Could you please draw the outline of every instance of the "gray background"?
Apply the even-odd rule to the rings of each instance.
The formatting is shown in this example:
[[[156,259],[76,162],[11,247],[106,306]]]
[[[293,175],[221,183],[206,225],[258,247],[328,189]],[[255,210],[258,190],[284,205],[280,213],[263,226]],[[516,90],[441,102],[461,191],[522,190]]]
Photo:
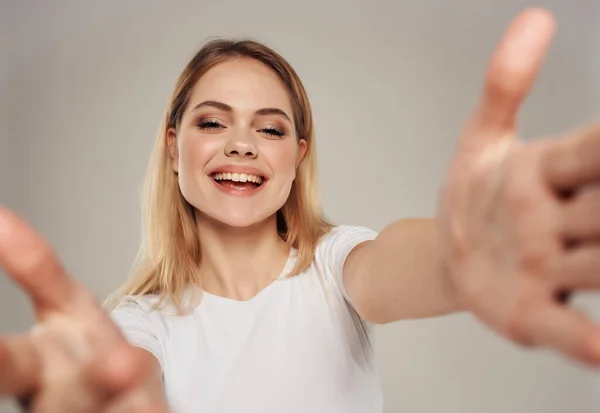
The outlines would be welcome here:
[[[514,14],[529,3],[519,0],[341,1],[306,0],[298,1],[255,0],[151,1],[0,0],[0,201],[22,214],[50,240],[70,270],[103,299],[128,273],[139,242],[139,189],[161,115],[177,75],[199,45],[211,36],[249,36],[275,47],[296,67],[308,90],[316,119],[322,194],[327,215],[337,222],[366,225],[378,230],[395,218],[433,215],[437,189],[460,128],[480,89],[483,70],[496,41]],[[437,319],[405,322],[379,328],[377,341],[386,400],[386,412],[503,413],[512,412],[571,413],[600,411],[600,375],[545,352],[525,352],[496,337],[466,314]],[[537,1],[553,10],[559,19],[559,33],[536,88],[522,111],[523,135],[529,137],[554,135],[594,119],[600,111],[600,2],[593,0]],[[0,332],[17,332],[29,327],[33,317],[23,294],[0,276]],[[600,315],[598,298],[590,295],[576,302]],[[12,412],[10,405],[3,403],[0,412]]]

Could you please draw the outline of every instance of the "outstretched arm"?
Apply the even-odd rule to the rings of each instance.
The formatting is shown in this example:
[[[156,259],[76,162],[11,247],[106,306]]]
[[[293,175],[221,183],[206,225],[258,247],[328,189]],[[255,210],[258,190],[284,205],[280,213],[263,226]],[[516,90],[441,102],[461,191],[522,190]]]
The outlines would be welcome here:
[[[109,318],[92,294],[66,272],[48,243],[13,213],[0,206],[0,265],[11,279],[30,296],[37,318],[36,326],[30,333],[0,338],[0,397],[17,397],[23,406],[40,413],[68,413],[86,411],[102,412],[115,411],[127,413],[165,413],[169,410],[163,393],[159,361],[146,351],[129,345],[118,328]]]
[[[533,83],[551,39],[554,25],[552,18],[544,11],[528,10],[517,17],[509,27],[492,55],[479,105],[468,120],[449,168],[442,190],[438,214],[441,221],[433,219],[399,220],[386,227],[375,241],[361,245],[350,255],[344,270],[344,281],[357,309],[365,318],[378,323],[408,318],[436,316],[461,309],[457,297],[459,285],[453,282],[445,249],[456,249],[468,231],[475,233],[481,243],[504,236],[520,218],[518,210],[501,211],[504,202],[511,202],[512,194],[497,184],[501,182],[514,187],[515,177],[533,195],[541,182],[527,178],[535,168],[533,159],[517,174],[506,175],[507,157],[520,146],[516,139],[515,117],[518,107]],[[508,222],[489,222],[490,218],[501,213]],[[469,254],[482,245],[469,245],[462,255]],[[497,247],[508,250],[519,246],[499,243]],[[540,195],[537,203],[552,202]],[[458,227],[462,234],[451,233]],[[538,155],[528,152],[529,159]],[[439,231],[451,227],[450,231]]]
[[[380,324],[403,319],[428,317],[446,314],[460,310],[455,292],[442,254],[440,237],[434,219],[407,219],[394,222],[383,229],[375,240],[366,242],[356,247],[347,259],[344,271],[344,282],[355,307],[362,317],[372,322]]]
[[[510,26],[492,57],[480,103],[467,123],[442,187],[436,220],[399,221],[384,229],[375,240],[358,246],[347,260],[343,273],[345,287],[358,313],[375,322],[385,322],[403,318],[431,316],[464,308],[501,335],[521,345],[550,348],[587,364],[600,365],[600,328],[586,315],[564,302],[564,292],[597,289],[600,285],[600,227],[598,219],[600,168],[600,126],[595,125],[577,130],[559,139],[538,141],[527,143],[518,139],[516,124],[517,113],[538,72],[554,31],[554,20],[547,11],[532,9],[521,13]]]

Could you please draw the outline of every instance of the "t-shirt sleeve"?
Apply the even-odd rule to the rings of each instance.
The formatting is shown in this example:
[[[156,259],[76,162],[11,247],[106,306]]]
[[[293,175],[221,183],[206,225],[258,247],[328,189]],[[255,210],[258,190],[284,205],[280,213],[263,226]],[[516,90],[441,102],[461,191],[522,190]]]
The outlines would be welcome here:
[[[157,359],[163,371],[163,354],[158,325],[150,316],[151,306],[145,306],[133,300],[126,300],[109,313],[110,317],[120,329],[126,340],[133,346],[144,349],[154,355]]]
[[[331,229],[329,233],[324,236],[319,247],[319,254],[324,263],[329,270],[335,284],[345,299],[351,303],[351,300],[344,285],[343,278],[343,273],[344,265],[348,256],[355,247],[364,242],[373,240],[377,237],[378,233],[371,229],[365,227],[359,226],[340,225]]]

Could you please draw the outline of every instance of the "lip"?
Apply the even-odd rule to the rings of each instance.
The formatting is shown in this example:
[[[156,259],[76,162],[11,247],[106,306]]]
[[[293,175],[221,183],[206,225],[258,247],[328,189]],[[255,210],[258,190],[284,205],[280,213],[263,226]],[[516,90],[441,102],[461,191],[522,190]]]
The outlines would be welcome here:
[[[224,165],[213,168],[207,173],[208,177],[216,188],[220,191],[226,194],[243,197],[249,197],[258,194],[265,186],[269,179],[264,172],[257,168],[248,166],[229,164],[231,165]],[[259,176],[263,178],[263,181],[261,185],[253,189],[241,190],[227,187],[220,184],[211,177],[216,173],[228,173],[247,174]]]
[[[231,195],[242,197],[250,197],[260,193],[264,187],[264,183],[258,187],[252,189],[240,190],[223,186],[213,179],[209,177],[215,187],[220,191],[226,194]]]
[[[263,186],[269,178],[266,173],[257,168],[249,166],[228,164],[230,165],[222,165],[214,168],[209,171],[207,175],[212,178],[215,173],[230,173],[247,174],[259,176],[263,178]]]

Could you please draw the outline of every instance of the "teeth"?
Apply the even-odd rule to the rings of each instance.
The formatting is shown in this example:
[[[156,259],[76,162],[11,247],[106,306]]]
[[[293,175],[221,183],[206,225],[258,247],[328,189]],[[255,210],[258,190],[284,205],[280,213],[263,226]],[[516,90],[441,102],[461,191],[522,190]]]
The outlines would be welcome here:
[[[263,178],[259,176],[244,173],[240,174],[236,173],[213,173],[213,179],[218,180],[228,180],[236,182],[251,182],[259,184],[262,184]]]

